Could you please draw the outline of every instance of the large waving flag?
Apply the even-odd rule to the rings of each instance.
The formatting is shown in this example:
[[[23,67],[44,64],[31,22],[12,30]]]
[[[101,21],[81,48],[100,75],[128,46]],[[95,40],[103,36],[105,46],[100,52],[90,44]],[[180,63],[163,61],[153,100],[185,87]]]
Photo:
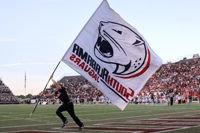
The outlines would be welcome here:
[[[132,100],[134,95],[140,92],[146,82],[150,77],[161,65],[162,61],[152,50],[147,42],[139,32],[133,27],[125,21],[112,9],[110,7],[106,0],[104,0],[100,5],[86,24],[72,44],[63,57],[62,61],[67,64],[72,68],[83,76],[102,92],[106,96],[111,100],[111,102],[122,110],[124,110],[130,100]]]

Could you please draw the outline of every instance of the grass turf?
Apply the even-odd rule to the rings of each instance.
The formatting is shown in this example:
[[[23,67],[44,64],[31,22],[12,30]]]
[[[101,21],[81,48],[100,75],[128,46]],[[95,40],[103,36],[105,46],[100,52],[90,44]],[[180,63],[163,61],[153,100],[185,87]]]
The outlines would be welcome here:
[[[75,105],[75,111],[77,116],[84,122],[86,127],[89,126],[94,126],[94,124],[105,123],[122,123],[127,121],[140,120],[164,117],[180,117],[185,116],[189,117],[191,115],[195,114],[200,117],[200,104],[195,104],[187,105],[189,104],[181,105],[168,106],[158,105],[135,105],[129,104],[127,108],[123,112],[114,106],[110,105],[97,105],[93,104],[89,105],[85,105]],[[55,111],[59,105],[39,105],[37,109],[34,114],[30,118],[29,116],[35,105],[0,105],[0,132],[5,132],[25,130],[34,130],[57,131],[62,131],[64,130],[59,130],[60,122],[59,118],[56,116]],[[180,133],[195,132],[200,131],[200,125],[184,129],[172,131],[167,132],[173,133],[175,132]],[[71,118],[66,112],[63,113],[68,116],[69,126],[76,126]],[[131,127],[136,128],[146,128],[149,126],[140,125],[140,126],[132,124]],[[105,131],[94,131],[97,132],[107,132]],[[115,127],[115,125],[112,126]]]

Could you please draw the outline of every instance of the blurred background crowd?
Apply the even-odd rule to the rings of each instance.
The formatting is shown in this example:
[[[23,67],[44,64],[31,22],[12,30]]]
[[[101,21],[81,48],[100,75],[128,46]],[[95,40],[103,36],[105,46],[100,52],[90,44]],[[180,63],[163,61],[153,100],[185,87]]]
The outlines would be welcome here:
[[[200,94],[200,60],[199,56],[195,56],[190,59],[185,58],[177,62],[173,63],[169,62],[162,65],[158,71],[151,77],[145,85],[139,95],[138,93],[130,103],[139,104],[151,104],[149,103],[157,104],[161,104],[166,103],[171,105],[170,100],[174,100],[172,101],[179,104],[184,103],[199,102]],[[59,82],[63,83],[66,87],[68,93],[73,102],[79,104],[83,104],[110,103],[109,99],[103,95],[100,91],[89,83],[86,79],[81,76],[67,76],[62,78]],[[14,96],[8,87],[4,83],[0,78],[0,103],[35,103],[36,99],[40,98],[41,102],[47,104],[53,104],[61,102],[52,95],[54,93],[52,88],[48,88],[43,92],[36,96],[28,95],[23,97],[21,96]]]

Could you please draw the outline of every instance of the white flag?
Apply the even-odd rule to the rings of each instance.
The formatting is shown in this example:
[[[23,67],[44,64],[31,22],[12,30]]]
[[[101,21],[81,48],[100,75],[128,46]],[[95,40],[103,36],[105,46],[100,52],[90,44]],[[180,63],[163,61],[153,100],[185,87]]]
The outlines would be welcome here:
[[[122,110],[124,110],[128,103],[128,102],[132,100],[134,95],[140,92],[146,82],[155,71],[161,66],[162,62],[160,58],[153,52],[146,41],[143,37],[135,28],[130,25],[125,21],[112,9],[110,7],[106,0],[104,0],[100,5],[81,31],[61,60],[83,76],[102,92],[106,96],[111,100],[111,102]]]

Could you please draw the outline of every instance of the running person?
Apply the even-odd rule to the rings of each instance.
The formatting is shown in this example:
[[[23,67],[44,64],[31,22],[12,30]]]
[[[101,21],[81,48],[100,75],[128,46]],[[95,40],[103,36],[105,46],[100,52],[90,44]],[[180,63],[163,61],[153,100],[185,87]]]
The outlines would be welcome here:
[[[74,110],[74,106],[67,93],[64,85],[56,82],[56,81],[52,79],[53,83],[51,86],[51,87],[55,89],[56,92],[55,93],[56,97],[62,102],[62,105],[60,105],[56,112],[56,113],[60,119],[61,119],[63,123],[61,127],[63,128],[68,122],[67,118],[63,116],[62,112],[65,111],[67,111],[71,117],[72,117],[75,122],[79,127],[79,129],[81,129],[85,126],[84,125],[79,119],[76,115]]]

